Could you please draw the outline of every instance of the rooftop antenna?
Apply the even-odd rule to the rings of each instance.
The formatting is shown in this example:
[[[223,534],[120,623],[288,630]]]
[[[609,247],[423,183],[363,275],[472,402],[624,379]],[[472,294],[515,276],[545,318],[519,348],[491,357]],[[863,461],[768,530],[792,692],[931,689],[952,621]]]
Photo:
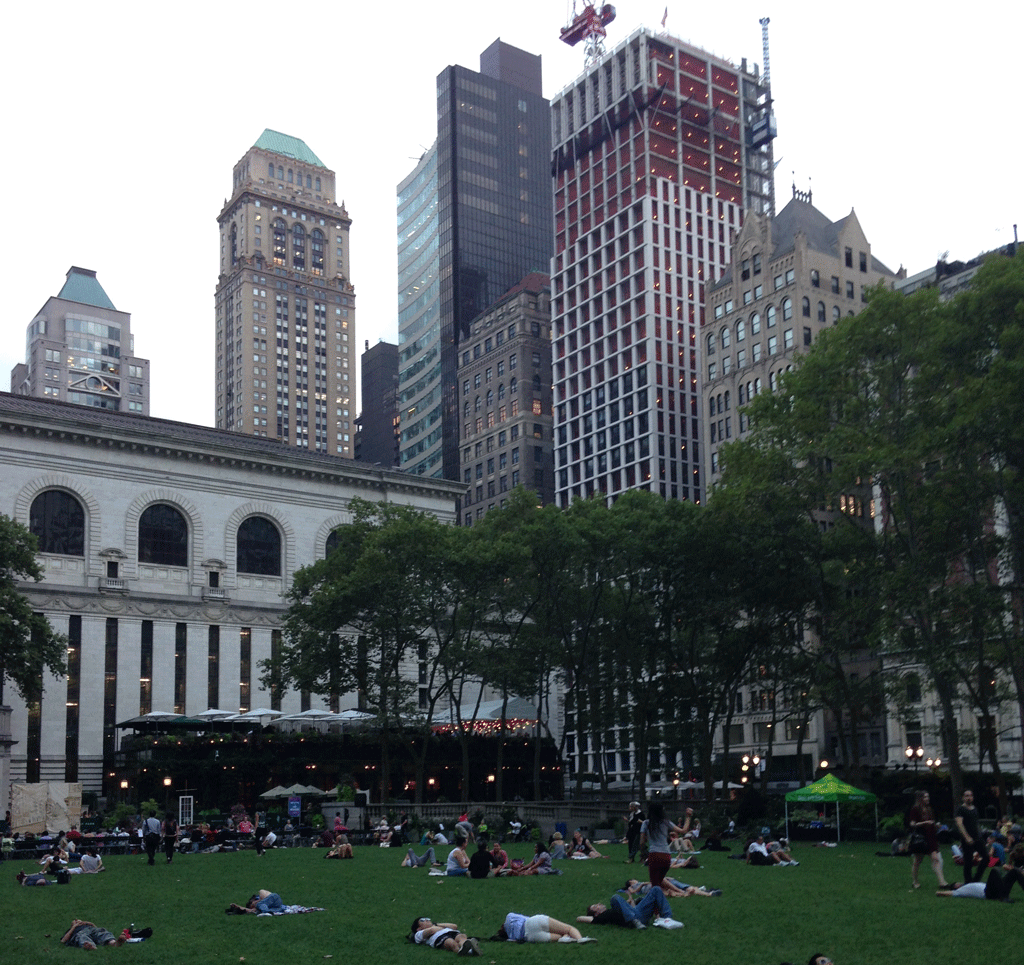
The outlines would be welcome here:
[[[769,49],[768,26],[770,22],[770,17],[765,17],[758,20],[761,26],[762,36],[763,60],[763,80],[764,86],[770,89],[770,66]]]
[[[599,7],[591,0],[584,0],[582,11],[576,15],[576,4],[574,0],[573,5],[573,19],[560,31],[560,40],[573,47],[583,40],[585,55],[585,67],[589,67],[596,63],[605,52],[604,41],[607,34],[605,27],[616,18],[615,7],[611,4],[604,4]]]

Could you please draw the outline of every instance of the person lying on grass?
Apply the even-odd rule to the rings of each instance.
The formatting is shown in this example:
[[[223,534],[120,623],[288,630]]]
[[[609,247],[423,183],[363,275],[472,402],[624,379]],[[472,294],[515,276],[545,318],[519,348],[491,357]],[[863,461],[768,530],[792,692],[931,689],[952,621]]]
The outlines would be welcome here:
[[[460,931],[455,923],[435,923],[429,918],[421,917],[414,920],[408,937],[413,943],[450,951],[467,956],[480,956],[478,939],[470,937]]]
[[[71,926],[61,939],[61,942],[69,947],[78,947],[84,950],[94,950],[100,945],[121,946],[126,940],[125,934],[117,938],[109,931],[91,922],[74,919]]]
[[[409,848],[405,857],[401,863],[400,867],[421,867],[425,866],[436,867],[440,867],[440,862],[436,860],[435,850],[432,846],[427,848],[422,856],[417,856],[412,847]]]
[[[617,893],[612,896],[610,907],[598,902],[587,907],[587,914],[576,917],[578,923],[608,924],[643,929],[656,917],[672,920],[673,914],[661,886],[651,886],[647,894],[638,904],[634,904],[632,897]]]
[[[705,897],[714,897],[723,895],[721,889],[715,889],[709,890],[701,886],[694,886],[681,882],[674,878],[665,878],[661,887],[667,898],[696,896]],[[626,894],[633,896],[644,896],[652,887],[646,882],[641,882],[637,879],[628,879],[623,889]]]
[[[510,911],[498,932],[492,937],[491,941],[502,941],[536,943],[560,942],[565,943],[582,943],[595,941],[591,938],[584,938],[575,927],[544,915],[525,916]]]
[[[233,902],[227,910],[228,913],[239,914],[282,914],[286,906],[280,896],[267,890],[260,890],[259,892],[251,896],[243,907]]]
[[[1015,846],[1009,857],[1008,863],[1000,867],[991,868],[986,884],[979,881],[961,884],[950,889],[938,889],[936,896],[949,897],[975,898],[1011,902],[1009,895],[1015,882],[1024,888],[1024,844]]]
[[[27,874],[23,871],[19,871],[15,878],[21,886],[44,886],[56,884],[56,880],[52,880],[43,872],[39,872],[31,874]]]

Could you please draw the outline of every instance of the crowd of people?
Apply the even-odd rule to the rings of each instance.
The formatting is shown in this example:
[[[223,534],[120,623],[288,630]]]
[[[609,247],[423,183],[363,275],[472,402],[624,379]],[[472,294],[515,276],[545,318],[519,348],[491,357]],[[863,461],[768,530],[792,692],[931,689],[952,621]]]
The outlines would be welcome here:
[[[677,821],[669,817],[662,801],[652,800],[645,811],[633,801],[624,817],[626,862],[646,864],[648,881],[630,877],[610,898],[588,904],[572,925],[548,915],[509,912],[490,940],[535,943],[584,943],[595,940],[581,933],[577,925],[611,925],[633,929],[682,927],[669,900],[693,897],[722,897],[722,889],[693,884],[671,874],[678,867],[699,867],[702,833],[700,821],[688,807]],[[946,879],[939,840],[940,824],[927,792],[918,792],[905,822],[911,838],[911,890],[920,889],[919,868],[928,856],[938,884],[937,896],[1009,901],[1015,883],[1024,889],[1024,848],[1020,828],[1009,817],[984,830],[969,789],[953,815],[952,827],[959,839],[955,860],[964,870],[964,883],[951,885]],[[421,851],[410,843],[411,823],[404,811],[398,821],[383,819],[373,831],[373,842],[391,847],[401,840],[407,844],[400,866],[429,869],[432,874],[476,879],[558,874],[552,863],[561,858],[604,859],[582,827],[565,836],[556,829],[546,841],[535,839],[530,859],[511,858],[498,834],[490,835],[485,822],[472,823],[465,814],[455,823],[449,851],[436,850],[448,841],[443,824],[423,833]],[[61,835],[41,854],[39,871],[18,874],[18,883],[26,887],[50,884],[59,873],[96,874],[106,870],[95,846],[80,847],[69,835]],[[181,830],[170,813],[162,820],[151,812],[142,824],[141,842],[150,865],[161,851],[169,864],[191,837],[205,838],[202,826]],[[454,923],[416,918],[407,938],[412,942],[469,956],[480,956],[480,941]],[[766,826],[745,844],[737,857],[754,866],[797,866],[785,838],[772,839]],[[95,924],[76,919],[62,940],[67,945],[86,949],[121,944],[124,939]],[[235,914],[272,915],[317,909],[285,905],[277,893],[263,889],[241,904],[232,903],[228,910]],[[347,827],[339,820],[315,843],[325,845],[325,858],[353,858]],[[280,834],[255,826],[245,818],[232,833],[253,839],[258,857],[274,846]],[[831,965],[828,956],[817,952],[810,960],[815,965]],[[73,868],[70,855],[77,853],[78,862]]]

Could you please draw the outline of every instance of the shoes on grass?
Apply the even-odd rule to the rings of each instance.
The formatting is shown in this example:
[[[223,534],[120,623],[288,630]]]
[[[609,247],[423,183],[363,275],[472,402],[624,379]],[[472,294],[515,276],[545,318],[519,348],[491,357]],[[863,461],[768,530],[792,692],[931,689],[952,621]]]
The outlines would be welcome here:
[[[477,938],[469,937],[464,942],[458,953],[459,955],[468,956],[478,956],[481,954]]]

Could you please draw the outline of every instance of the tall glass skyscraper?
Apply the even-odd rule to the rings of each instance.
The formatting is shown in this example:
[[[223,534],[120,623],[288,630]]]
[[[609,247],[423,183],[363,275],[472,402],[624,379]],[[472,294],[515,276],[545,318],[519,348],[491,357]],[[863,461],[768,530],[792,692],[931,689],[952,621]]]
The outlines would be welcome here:
[[[541,94],[541,58],[497,40],[481,54],[479,73],[457,65],[446,67],[437,78],[438,140],[398,188],[398,208],[401,467],[420,474],[459,479],[459,420],[457,374],[462,342],[471,331],[471,321],[532,271],[548,272],[552,250],[549,104]]]

